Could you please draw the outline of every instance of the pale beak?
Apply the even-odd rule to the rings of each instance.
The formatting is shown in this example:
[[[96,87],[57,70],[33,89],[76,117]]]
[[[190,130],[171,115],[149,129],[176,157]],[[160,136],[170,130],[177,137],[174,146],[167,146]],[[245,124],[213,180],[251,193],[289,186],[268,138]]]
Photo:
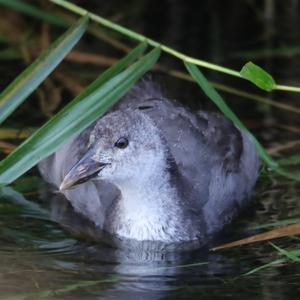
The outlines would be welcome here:
[[[75,186],[83,183],[97,176],[98,174],[108,163],[103,163],[96,161],[92,159],[90,153],[87,153],[79,162],[74,165],[64,178],[60,186],[60,191],[63,191],[71,188]]]

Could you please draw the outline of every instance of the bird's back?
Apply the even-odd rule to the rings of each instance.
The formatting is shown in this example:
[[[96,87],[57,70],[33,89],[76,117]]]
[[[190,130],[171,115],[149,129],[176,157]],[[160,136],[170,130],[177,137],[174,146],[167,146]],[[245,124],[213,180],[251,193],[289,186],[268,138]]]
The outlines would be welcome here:
[[[249,201],[253,187],[258,177],[260,163],[253,143],[248,133],[241,131],[229,120],[221,114],[201,111],[195,114],[175,101],[166,99],[156,88],[156,93],[133,103],[131,107],[142,111],[150,117],[161,131],[175,161],[179,171],[185,179],[185,200],[191,199],[186,205],[190,205],[191,211],[201,214],[206,220],[208,232],[214,232],[220,230],[225,224],[230,222]]]

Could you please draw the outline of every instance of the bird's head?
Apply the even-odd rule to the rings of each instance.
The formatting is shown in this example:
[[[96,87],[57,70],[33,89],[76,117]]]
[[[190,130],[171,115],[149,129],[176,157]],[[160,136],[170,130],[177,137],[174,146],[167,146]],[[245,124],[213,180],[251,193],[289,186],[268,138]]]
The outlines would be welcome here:
[[[119,186],[125,183],[131,182],[137,182],[142,178],[147,179],[147,177],[156,172],[161,165],[165,154],[164,144],[160,135],[159,130],[154,123],[144,112],[137,109],[127,109],[127,110],[110,113],[101,118],[96,124],[90,135],[89,146],[83,156],[71,169],[64,178],[59,189],[62,191],[92,179],[106,180]]]

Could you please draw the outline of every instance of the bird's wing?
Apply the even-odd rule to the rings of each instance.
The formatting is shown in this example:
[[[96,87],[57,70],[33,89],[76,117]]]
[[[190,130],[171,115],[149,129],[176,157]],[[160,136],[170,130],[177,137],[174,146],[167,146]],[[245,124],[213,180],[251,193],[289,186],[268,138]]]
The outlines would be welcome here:
[[[243,138],[241,133],[239,129],[235,127],[233,123],[221,114],[216,113],[212,113],[200,111],[198,114],[198,120],[201,120],[202,127],[201,130],[204,137],[205,142],[208,146],[209,150],[213,155],[215,161],[222,166],[225,172],[234,172],[238,170],[240,165],[240,161],[243,150]]]
[[[151,99],[143,101],[134,104],[135,108],[142,110],[146,115],[150,116],[160,130],[181,172],[188,182],[193,183],[191,189],[198,197],[197,203],[201,206],[208,202],[216,194],[214,190],[217,186],[215,176],[222,178],[223,182],[230,175],[239,177],[240,174],[255,178],[254,183],[257,176],[258,162],[257,156],[253,146],[246,134],[242,134],[240,130],[236,128],[232,122],[225,117],[217,113],[201,112],[195,114],[191,112],[177,103],[166,99]],[[248,174],[244,165],[246,152],[249,157],[250,164],[253,163],[253,171]],[[246,184],[241,186],[241,195],[246,188]]]

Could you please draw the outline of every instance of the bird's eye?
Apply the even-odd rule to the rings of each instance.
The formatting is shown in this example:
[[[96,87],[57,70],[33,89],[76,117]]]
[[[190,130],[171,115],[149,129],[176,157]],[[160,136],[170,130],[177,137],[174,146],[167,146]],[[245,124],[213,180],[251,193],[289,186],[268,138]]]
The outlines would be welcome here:
[[[120,140],[119,138],[115,144],[116,147],[122,149],[126,148],[128,146],[128,142],[129,143],[127,138],[121,137]]]

